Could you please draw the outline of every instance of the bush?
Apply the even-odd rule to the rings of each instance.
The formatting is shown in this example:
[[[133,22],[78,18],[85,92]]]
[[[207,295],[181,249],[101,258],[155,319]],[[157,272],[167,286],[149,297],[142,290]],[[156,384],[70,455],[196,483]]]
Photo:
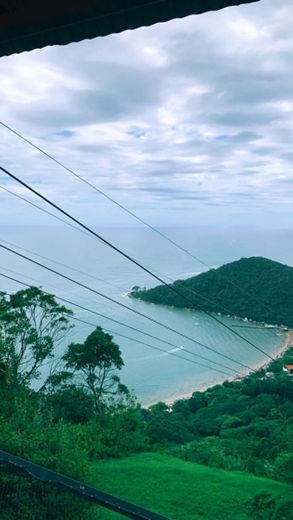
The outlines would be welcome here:
[[[260,520],[272,520],[275,507],[275,498],[271,494],[264,492],[254,497],[251,501],[247,503],[247,510],[250,516],[251,515],[253,519]]]
[[[291,484],[293,484],[293,452],[288,452],[290,453],[283,453],[278,456],[275,461],[273,467],[273,477],[278,479],[283,480]]]
[[[292,495],[288,497],[275,497],[268,493],[264,492],[256,496],[250,501],[246,505],[248,514],[255,520],[292,520],[292,514],[293,502]]]

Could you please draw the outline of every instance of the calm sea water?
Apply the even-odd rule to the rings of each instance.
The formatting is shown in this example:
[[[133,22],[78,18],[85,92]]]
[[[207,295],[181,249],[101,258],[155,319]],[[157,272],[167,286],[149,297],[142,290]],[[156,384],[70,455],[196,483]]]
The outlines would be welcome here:
[[[120,374],[123,382],[133,389],[139,400],[145,404],[178,396],[224,380],[227,376],[175,357],[172,352],[197,361],[193,356],[184,352],[183,347],[217,362],[228,365],[240,372],[244,368],[232,363],[179,336],[69,282],[5,251],[0,250],[0,270],[66,298],[91,308],[108,316],[171,342],[174,346],[168,346],[104,319],[100,319],[85,311],[75,310],[76,316],[91,323],[113,331],[115,339],[122,349],[125,365]],[[0,227],[0,243],[4,240],[37,253],[60,263],[57,265],[28,253],[31,257],[44,263],[173,328],[205,344],[250,366],[265,362],[265,356],[202,313],[159,306],[130,299],[126,293],[135,285],[151,287],[158,284],[151,277],[99,242],[68,228],[58,227]],[[244,256],[264,256],[293,266],[292,231],[263,232],[215,231],[190,229],[169,229],[164,231],[211,266],[216,267]],[[101,234],[151,269],[174,279],[192,276],[206,270],[203,266],[148,230],[139,228],[109,229],[98,229]],[[255,328],[246,327],[236,330],[270,354],[274,354],[284,340],[284,334],[275,329]],[[67,341],[82,341],[94,327],[77,322]],[[19,285],[1,278],[0,290],[13,291],[20,289]],[[236,319],[220,318],[233,327],[244,324]],[[141,344],[138,339],[168,351],[162,353]],[[119,337],[119,333],[132,337],[133,341]],[[75,271],[59,264],[69,264]],[[60,354],[64,345],[59,347]]]

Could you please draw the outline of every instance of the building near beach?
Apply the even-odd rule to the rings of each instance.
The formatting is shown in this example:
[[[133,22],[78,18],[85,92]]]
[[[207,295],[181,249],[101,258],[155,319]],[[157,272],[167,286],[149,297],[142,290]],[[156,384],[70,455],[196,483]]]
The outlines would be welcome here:
[[[283,369],[286,372],[290,374],[288,375],[293,375],[293,365],[285,365]]]

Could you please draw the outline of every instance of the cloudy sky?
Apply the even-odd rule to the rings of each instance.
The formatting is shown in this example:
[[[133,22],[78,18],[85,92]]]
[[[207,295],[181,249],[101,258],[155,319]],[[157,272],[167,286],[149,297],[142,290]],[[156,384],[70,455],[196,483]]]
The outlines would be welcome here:
[[[291,0],[262,0],[258,3],[196,16],[63,47],[58,46],[0,59],[0,94],[1,120],[23,134],[127,207],[155,225],[190,226],[205,224],[216,226],[246,226],[287,228],[292,226],[293,164],[293,16]],[[0,126],[0,144],[1,164],[26,180],[76,215],[93,224],[116,226],[136,224],[131,218]],[[0,223],[49,223],[49,219],[0,189]],[[31,196],[10,180],[1,175],[1,185],[33,200]]]

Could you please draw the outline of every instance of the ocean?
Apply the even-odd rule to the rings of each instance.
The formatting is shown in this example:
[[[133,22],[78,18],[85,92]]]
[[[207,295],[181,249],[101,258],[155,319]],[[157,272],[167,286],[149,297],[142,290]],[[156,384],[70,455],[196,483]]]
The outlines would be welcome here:
[[[41,286],[46,290],[146,332],[171,343],[169,346],[103,318],[99,318],[86,311],[75,309],[75,315],[93,325],[76,322],[66,341],[83,341],[96,324],[111,330],[116,342],[120,345],[125,365],[120,373],[121,381],[132,389],[139,401],[146,405],[162,400],[172,401],[177,397],[224,381],[228,376],[213,370],[218,362],[227,365],[241,374],[244,366],[227,361],[217,354],[206,349],[129,311],[6,251],[1,248],[0,271],[33,285]],[[28,256],[47,265],[168,326],[246,365],[253,367],[268,360],[265,356],[203,313],[154,305],[129,298],[128,293],[134,285],[150,287],[157,285],[155,280],[99,241],[61,225],[56,227],[42,226],[0,226],[0,242],[6,241],[47,258],[41,258],[27,252]],[[263,256],[293,266],[292,230],[279,231],[213,230],[201,228],[170,228],[161,230],[213,268],[246,256]],[[205,267],[158,236],[148,229],[137,228],[95,228],[99,233],[160,276],[165,275],[173,279],[190,277],[205,271]],[[246,327],[236,330],[271,355],[277,352],[284,339],[284,333],[276,329],[256,328],[232,318],[219,317],[233,328],[238,325]],[[11,292],[18,290],[21,286],[14,282],[1,278],[0,290]],[[204,361],[184,352],[184,348],[209,358],[211,362]],[[173,356],[174,353],[207,366],[201,366]],[[160,352],[138,342],[141,341],[163,349],[167,352]],[[66,345],[60,344],[57,355],[61,355]],[[132,340],[120,337],[119,333],[129,336]]]

